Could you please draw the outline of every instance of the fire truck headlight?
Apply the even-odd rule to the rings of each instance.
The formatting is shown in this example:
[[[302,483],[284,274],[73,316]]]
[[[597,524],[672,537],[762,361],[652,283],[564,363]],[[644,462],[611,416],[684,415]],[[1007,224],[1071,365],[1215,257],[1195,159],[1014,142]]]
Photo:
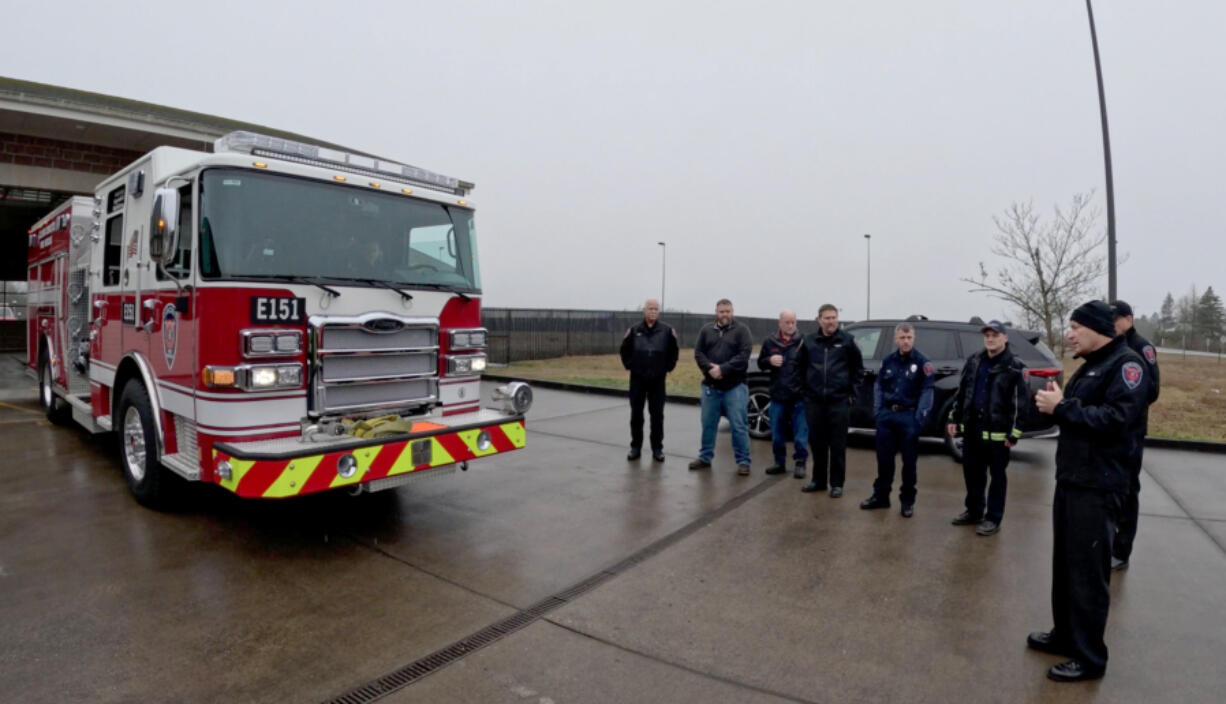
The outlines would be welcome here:
[[[474,349],[478,349],[486,347],[487,341],[487,331],[483,329],[467,329],[465,330],[454,330],[450,332],[450,348],[455,350]]]
[[[489,449],[493,443],[489,432],[484,430],[477,435],[476,443],[478,450],[483,452]]]
[[[274,337],[271,335],[252,335],[247,338],[248,346],[248,352],[255,354],[266,354],[271,353],[274,349]]]
[[[289,335],[278,335],[275,339],[275,348],[278,353],[297,354],[301,349],[301,342],[298,333],[294,333]]]
[[[225,460],[217,462],[216,474],[223,480],[230,480],[232,477],[232,468],[230,463]]]
[[[276,385],[278,374],[276,367],[268,367],[263,366],[250,368],[250,378],[251,388],[258,389],[270,388]]]
[[[480,355],[473,355],[453,356],[448,358],[447,363],[449,375],[457,375],[478,374],[486,369],[486,356],[482,354]]]
[[[298,386],[301,382],[301,368],[296,365],[291,366],[281,366],[277,368],[277,386]]]

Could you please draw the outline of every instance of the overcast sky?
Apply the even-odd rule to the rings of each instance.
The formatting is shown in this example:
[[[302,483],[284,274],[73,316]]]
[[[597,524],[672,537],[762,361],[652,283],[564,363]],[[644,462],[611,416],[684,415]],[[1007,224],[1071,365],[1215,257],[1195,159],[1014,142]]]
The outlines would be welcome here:
[[[1076,193],[1095,189],[1106,227],[1101,134],[1087,18],[1081,0],[890,0],[854,2],[571,2],[318,2],[105,3],[59,0],[47,3],[8,3],[0,29],[0,74],[140,100],[296,131],[473,181],[487,306],[630,308],[661,292],[661,240],[667,241],[666,307],[706,312],[724,295],[745,315],[770,315],[787,306],[810,318],[828,300],[852,320],[865,316],[865,233],[872,233],[872,316],[923,314],[933,318],[998,317],[1012,312],[959,281],[991,259],[992,215],[1028,199],[1045,215]],[[1112,137],[1119,249],[1131,257],[1119,271],[1119,293],[1141,313],[1156,311],[1165,293],[1226,286],[1222,164],[1226,157],[1225,2],[1101,0],[1095,6]]]

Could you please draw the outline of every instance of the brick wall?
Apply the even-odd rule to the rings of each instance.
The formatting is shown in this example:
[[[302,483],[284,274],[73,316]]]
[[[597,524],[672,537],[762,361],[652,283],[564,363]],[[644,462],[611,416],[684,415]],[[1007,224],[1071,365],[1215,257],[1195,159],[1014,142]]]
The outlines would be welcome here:
[[[0,132],[0,163],[50,168],[110,175],[140,157],[141,152],[78,143],[59,140]]]

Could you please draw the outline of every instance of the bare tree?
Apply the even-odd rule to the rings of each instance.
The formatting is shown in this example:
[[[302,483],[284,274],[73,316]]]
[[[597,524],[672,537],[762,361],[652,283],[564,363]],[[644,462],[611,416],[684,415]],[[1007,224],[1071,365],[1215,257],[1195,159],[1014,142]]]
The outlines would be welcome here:
[[[1100,252],[1107,233],[1094,228],[1102,211],[1091,205],[1093,192],[1074,195],[1068,208],[1054,207],[1054,218],[1045,221],[1034,211],[1033,202],[1015,203],[1000,216],[992,216],[997,232],[994,236],[993,254],[1006,261],[992,280],[985,264],[980,262],[978,277],[961,279],[975,287],[970,291],[984,293],[1010,303],[1019,310],[1025,325],[1041,330],[1049,347],[1063,351],[1062,320],[1095,291],[1096,283],[1105,273],[1105,258]]]

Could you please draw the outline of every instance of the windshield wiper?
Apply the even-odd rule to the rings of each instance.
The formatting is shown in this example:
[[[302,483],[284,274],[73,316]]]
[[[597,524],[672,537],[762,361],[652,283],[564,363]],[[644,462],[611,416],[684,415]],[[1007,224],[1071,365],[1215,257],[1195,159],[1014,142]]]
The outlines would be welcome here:
[[[415,283],[414,286],[426,287],[441,291],[452,293],[456,294],[465,301],[469,301],[472,300],[470,296],[459,290],[443,284],[437,283]]]
[[[413,296],[403,289],[385,281],[374,279],[361,279],[361,280],[376,286],[382,287],[396,292],[400,294],[403,300],[413,300]]]
[[[243,275],[239,274],[238,278],[259,279],[282,280],[298,283],[303,283],[313,285],[323,290],[334,297],[340,297],[341,293],[334,289],[321,283],[318,279],[314,278],[295,275],[277,275],[273,274],[261,275]]]

